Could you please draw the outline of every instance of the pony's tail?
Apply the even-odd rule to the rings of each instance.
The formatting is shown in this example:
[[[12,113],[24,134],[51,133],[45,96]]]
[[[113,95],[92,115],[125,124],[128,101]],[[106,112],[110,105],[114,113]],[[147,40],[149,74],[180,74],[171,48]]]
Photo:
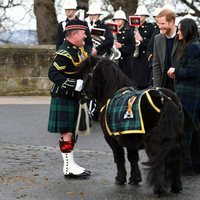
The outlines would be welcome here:
[[[158,182],[162,184],[163,182],[163,187],[168,187],[165,184],[170,182],[173,177],[174,170],[180,167],[182,158],[182,142],[183,126],[182,111],[180,107],[170,100],[167,100],[164,104],[161,110],[160,117],[159,121],[157,125],[148,136],[146,141],[147,147],[146,146],[147,153],[149,157],[149,161],[145,164],[149,166],[148,182],[150,185],[154,185]],[[179,173],[179,171],[176,172]]]

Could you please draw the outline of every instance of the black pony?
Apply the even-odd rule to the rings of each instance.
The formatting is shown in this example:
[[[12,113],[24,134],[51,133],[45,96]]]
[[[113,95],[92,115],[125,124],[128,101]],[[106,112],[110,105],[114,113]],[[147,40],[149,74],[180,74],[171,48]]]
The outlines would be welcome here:
[[[149,184],[153,186],[154,193],[157,195],[163,195],[166,191],[170,184],[172,193],[179,193],[182,189],[180,174],[181,161],[182,157],[182,145],[181,140],[182,136],[183,118],[182,107],[175,93],[167,89],[161,88],[152,88],[140,91],[134,89],[133,83],[122,73],[116,63],[105,58],[101,58],[96,56],[91,56],[81,63],[80,69],[85,83],[84,90],[87,95],[95,98],[102,108],[100,115],[100,123],[106,140],[113,152],[114,158],[117,168],[116,184],[122,185],[125,184],[127,174],[125,166],[124,146],[127,150],[127,155],[131,168],[129,184],[135,185],[142,181],[141,173],[138,164],[139,157],[138,150],[144,148],[148,156],[149,160],[145,163],[149,168],[148,180]],[[141,119],[135,123],[134,118]]]

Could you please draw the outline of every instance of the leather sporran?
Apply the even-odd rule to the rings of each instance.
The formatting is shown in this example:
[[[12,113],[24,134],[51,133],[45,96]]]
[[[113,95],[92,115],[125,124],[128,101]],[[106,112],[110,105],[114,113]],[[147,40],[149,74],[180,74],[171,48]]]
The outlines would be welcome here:
[[[78,120],[77,118],[76,133],[79,135],[89,135],[90,133],[90,126],[91,128],[90,118],[89,116],[87,103],[83,103],[85,104],[80,104],[79,107]]]

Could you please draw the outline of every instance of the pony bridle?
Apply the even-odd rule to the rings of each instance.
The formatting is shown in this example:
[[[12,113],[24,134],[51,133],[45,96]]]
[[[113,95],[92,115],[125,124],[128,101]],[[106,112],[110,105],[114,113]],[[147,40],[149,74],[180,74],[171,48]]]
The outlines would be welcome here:
[[[81,94],[84,98],[85,99],[87,100],[90,99],[90,98],[86,92],[85,91],[84,87],[90,78],[91,79],[93,76],[94,72],[101,61],[101,59],[93,66],[95,67],[91,67],[91,63],[89,59],[89,62],[90,70],[86,77],[84,79],[83,77],[84,84],[83,89],[81,93]]]
[[[161,98],[160,99],[163,105],[164,103],[165,98],[169,100],[172,100],[171,97],[170,97],[166,95],[161,91],[158,89],[157,90]]]
[[[87,83],[88,79],[93,77],[94,72],[101,61],[101,59],[99,59],[99,61],[95,64],[93,68],[91,67],[91,63],[89,58],[89,63],[90,69],[88,74],[85,79],[83,79],[85,85]]]

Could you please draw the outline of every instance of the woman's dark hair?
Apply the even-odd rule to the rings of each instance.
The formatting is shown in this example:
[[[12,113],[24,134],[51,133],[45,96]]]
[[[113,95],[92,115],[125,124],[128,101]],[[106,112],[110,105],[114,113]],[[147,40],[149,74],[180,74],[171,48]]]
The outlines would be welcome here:
[[[196,23],[193,19],[189,18],[184,18],[186,19],[183,19],[179,22],[180,26],[180,30],[183,35],[184,39],[183,37],[183,48],[180,49],[178,57],[179,59],[182,56],[185,49],[188,45],[194,41],[197,41],[199,37],[197,24]]]
[[[181,31],[183,35],[184,39],[183,40],[186,46],[190,43],[198,39],[199,35],[198,37],[198,28],[196,23],[193,19],[187,18],[184,19],[179,22]]]

